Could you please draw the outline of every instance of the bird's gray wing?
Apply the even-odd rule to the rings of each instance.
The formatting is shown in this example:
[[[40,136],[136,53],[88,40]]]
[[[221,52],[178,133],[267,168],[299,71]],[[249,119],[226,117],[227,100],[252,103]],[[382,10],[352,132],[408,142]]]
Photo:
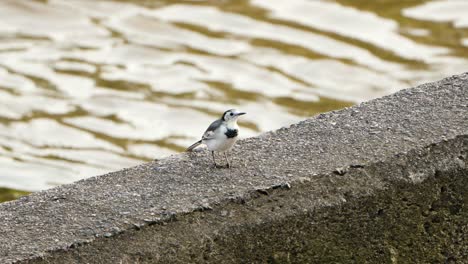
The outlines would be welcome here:
[[[203,140],[208,140],[214,138],[215,132],[215,130],[219,128],[223,121],[220,119],[219,119],[210,124],[210,125],[205,132],[202,137]]]

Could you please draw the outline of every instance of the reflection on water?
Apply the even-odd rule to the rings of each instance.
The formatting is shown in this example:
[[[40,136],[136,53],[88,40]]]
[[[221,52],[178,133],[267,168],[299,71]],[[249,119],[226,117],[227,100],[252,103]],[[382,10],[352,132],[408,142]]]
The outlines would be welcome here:
[[[22,196],[29,194],[29,192],[21,191],[12,189],[4,188],[0,187],[0,203],[3,202],[17,199]]]
[[[291,0],[211,1],[164,1],[6,0],[0,3],[0,182],[3,187],[34,191],[133,165],[181,151],[200,136],[208,124],[227,108],[235,107],[248,112],[242,123],[244,137],[290,124],[313,114],[340,108],[394,92],[399,89],[464,71],[468,69],[468,6],[466,1],[364,1],[346,0],[324,1]]]

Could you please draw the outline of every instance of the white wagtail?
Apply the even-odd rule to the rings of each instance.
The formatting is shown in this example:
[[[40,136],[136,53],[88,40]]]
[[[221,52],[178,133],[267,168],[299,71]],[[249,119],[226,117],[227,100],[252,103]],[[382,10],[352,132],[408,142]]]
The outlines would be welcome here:
[[[213,122],[207,129],[204,133],[201,140],[200,140],[188,147],[187,151],[191,151],[195,148],[202,144],[206,145],[208,149],[212,152],[213,160],[216,168],[218,165],[216,163],[214,152],[223,152],[227,163],[227,167],[230,168],[230,163],[225,152],[232,148],[238,137],[238,132],[239,128],[237,124],[237,120],[239,116],[246,114],[245,112],[239,112],[235,109],[231,109],[224,112],[221,118]]]

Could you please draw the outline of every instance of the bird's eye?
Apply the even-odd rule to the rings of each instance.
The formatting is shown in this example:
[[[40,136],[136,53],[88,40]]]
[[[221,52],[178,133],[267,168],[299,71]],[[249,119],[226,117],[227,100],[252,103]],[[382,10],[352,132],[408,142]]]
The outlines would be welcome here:
[[[230,116],[233,116],[233,113],[230,113]]]

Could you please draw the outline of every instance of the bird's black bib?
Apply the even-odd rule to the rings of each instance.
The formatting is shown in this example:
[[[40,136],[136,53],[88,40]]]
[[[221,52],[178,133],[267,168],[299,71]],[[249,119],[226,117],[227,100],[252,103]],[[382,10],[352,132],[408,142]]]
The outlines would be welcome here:
[[[228,138],[232,138],[237,137],[238,133],[238,130],[236,129],[228,129],[225,134],[227,137]]]

